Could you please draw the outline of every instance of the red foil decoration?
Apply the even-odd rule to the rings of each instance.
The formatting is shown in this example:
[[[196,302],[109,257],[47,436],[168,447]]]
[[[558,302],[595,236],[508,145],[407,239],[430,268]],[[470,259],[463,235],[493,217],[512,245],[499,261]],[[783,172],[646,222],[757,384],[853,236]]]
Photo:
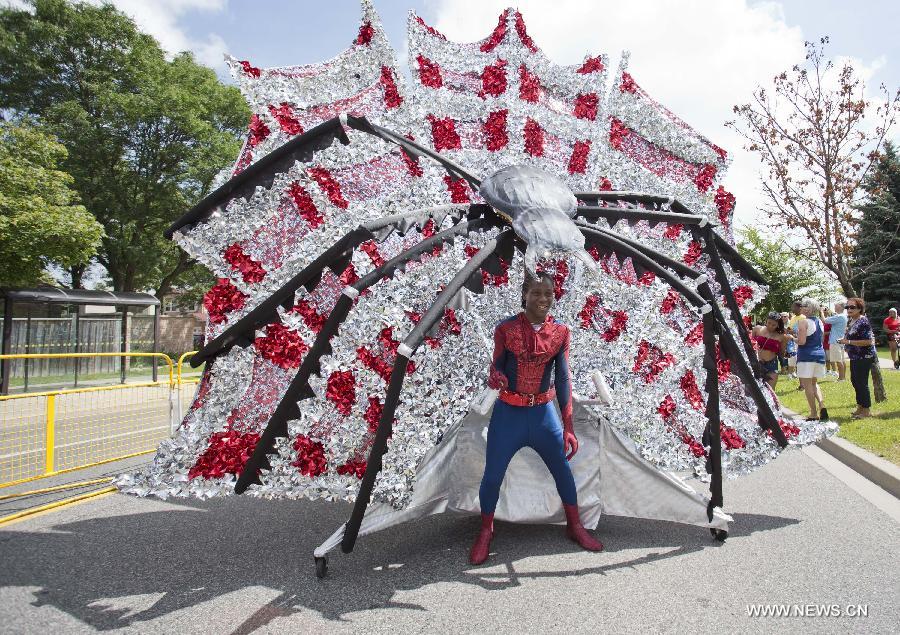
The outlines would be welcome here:
[[[358,37],[354,40],[354,44],[359,45],[369,45],[374,35],[374,30],[370,22],[366,22],[360,27]]]
[[[416,177],[421,177],[423,174],[423,170],[419,164],[417,159],[407,153],[406,151],[401,148],[400,151],[402,158],[410,175]],[[406,138],[410,140],[414,140],[414,136],[407,134]]]
[[[724,422],[720,422],[720,434],[721,440],[727,449],[740,449],[745,447],[745,442],[734,429],[724,424]]]
[[[315,229],[324,223],[324,218],[317,208],[312,198],[306,190],[299,182],[294,182],[288,189],[287,193],[293,201],[302,218],[308,223],[311,229]]]
[[[660,311],[663,314],[668,314],[674,309],[678,302],[679,298],[679,294],[675,290],[670,288],[670,289],[661,304]]]
[[[684,228],[684,224],[670,224],[667,228],[663,235],[666,238],[674,241],[679,238]]]
[[[714,144],[710,144],[710,146],[713,150],[723,161],[727,159],[727,151],[720,147]]]
[[[690,450],[695,457],[702,457],[707,455],[705,448],[693,437],[685,431],[682,431],[680,435],[682,442],[688,445]]]
[[[344,198],[339,184],[334,178],[328,169],[320,167],[310,167],[307,171],[310,176],[317,182],[320,187],[327,195],[332,204],[341,209],[346,209],[350,205]]]
[[[421,17],[415,16],[416,21],[423,27],[425,28],[427,32],[434,36],[443,40],[446,40],[446,37],[438,31],[426,23],[424,21]]]
[[[339,475],[353,475],[360,480],[364,477],[367,466],[367,462],[362,460],[352,460],[340,466],[336,470]]]
[[[221,478],[228,474],[240,475],[246,463],[259,440],[259,434],[253,433],[241,434],[234,430],[215,432],[211,435],[207,449],[203,452],[189,471],[188,478],[193,479],[199,477],[210,479]]]
[[[544,148],[544,132],[540,125],[531,118],[527,118],[524,128],[525,150],[528,154],[538,157],[543,156]]]
[[[515,14],[515,27],[518,35],[521,41],[532,53],[537,52],[538,48],[527,33],[523,17],[520,12],[516,11]]]
[[[611,125],[609,137],[610,145],[615,149],[620,149],[625,138],[629,135],[630,131],[621,120],[613,117],[611,120]]]
[[[623,72],[620,83],[619,88],[620,92],[624,93],[625,92],[631,93],[633,94],[637,92],[637,85],[634,80],[632,76],[627,72]]]
[[[399,93],[394,77],[393,71],[388,66],[382,66],[381,70],[380,83],[384,92],[384,100],[385,106],[389,109],[398,107],[402,104],[403,100]]]
[[[576,72],[579,74],[587,74],[597,72],[601,72],[605,69],[601,56],[589,57]]]
[[[501,274],[492,274],[486,271],[482,270],[482,281],[485,286],[494,286],[499,287],[509,283],[509,278],[508,274],[510,263],[504,259],[499,260]],[[464,249],[465,255],[470,259],[480,250],[472,245],[466,245]]]
[[[671,425],[675,420],[676,403],[675,402],[671,395],[666,395],[664,399],[658,407],[657,412],[666,423]]]
[[[420,82],[425,86],[432,88],[439,88],[443,86],[443,81],[439,66],[435,63],[421,55],[416,57],[418,65]]]
[[[702,245],[697,241],[690,241],[688,249],[682,261],[689,266],[693,266],[698,262],[702,254]]]
[[[309,347],[298,333],[279,323],[267,325],[265,332],[265,337],[257,337],[254,341],[254,346],[264,358],[283,368],[298,368]]]
[[[504,38],[506,34],[507,28],[508,9],[503,11],[499,18],[498,23],[491,35],[481,46],[480,49],[483,52],[491,52]]]
[[[255,114],[253,114],[250,121],[249,128],[249,135],[247,143],[251,148],[256,146],[264,140],[270,133],[268,126]]]
[[[289,135],[303,134],[303,129],[299,122],[294,116],[293,110],[289,103],[284,102],[279,106],[269,105],[268,108],[270,113],[276,120],[279,124],[283,132]]]
[[[249,76],[255,78],[259,78],[261,74],[260,69],[251,65],[249,61],[245,60],[242,60],[238,62],[241,66],[244,73]]]
[[[507,124],[508,110],[504,109],[492,112],[482,126],[482,130],[485,136],[485,144],[488,150],[493,152],[504,148],[508,143],[509,139],[507,129]]]
[[[437,119],[432,115],[428,115],[428,119],[431,125],[431,130],[433,147],[437,151],[455,149],[461,149],[461,140],[455,129],[455,121],[451,118]]]
[[[449,175],[445,175],[443,178],[448,191],[451,194],[451,203],[467,203],[471,201],[469,194],[468,182],[463,179],[454,179]]]
[[[482,88],[482,94],[480,95],[483,99],[486,94],[496,97],[504,93],[507,88],[507,78],[506,71],[507,61],[503,59],[498,59],[494,64],[485,66],[481,74]]]
[[[663,353],[661,349],[651,344],[647,340],[642,340],[639,345],[638,350],[633,367],[633,372],[639,374],[646,384],[652,383],[667,368],[675,363],[675,357],[670,353]]]
[[[685,398],[692,407],[698,411],[702,411],[705,407],[705,402],[697,383],[693,371],[689,370],[680,378],[680,387]]]
[[[716,167],[710,164],[706,164],[694,178],[694,182],[700,192],[706,192],[712,186],[716,173]]]
[[[734,207],[736,200],[734,195],[727,191],[720,185],[717,189],[714,198],[714,202],[718,210],[718,216],[721,223],[727,227],[730,221],[730,215]]]
[[[360,249],[369,256],[375,268],[379,268],[385,264],[385,261],[373,239],[360,244]]]
[[[294,439],[293,448],[297,452],[297,457],[290,465],[297,467],[301,474],[311,477],[315,477],[324,473],[327,469],[327,464],[322,443],[313,441],[308,437],[303,435],[299,435]]]
[[[326,316],[319,314],[313,305],[303,298],[291,308],[289,312],[299,314],[308,328],[317,334],[321,331],[324,325],[327,320]]]
[[[327,381],[326,392],[326,398],[334,403],[336,410],[345,416],[349,416],[356,401],[355,384],[355,378],[352,371],[347,371],[333,371],[330,375]]]
[[[577,118],[593,121],[596,119],[598,108],[598,97],[596,93],[578,94],[575,103],[573,113]]]
[[[591,143],[590,139],[582,141],[576,141],[573,148],[573,151],[568,164],[568,172],[571,174],[581,174],[586,172],[587,166],[587,159],[590,151]]]
[[[683,341],[688,345],[695,346],[703,341],[703,326],[702,322],[698,322],[688,333]]]
[[[252,283],[257,283],[263,280],[266,274],[265,270],[259,262],[253,259],[245,253],[239,244],[235,243],[230,246],[224,251],[223,256],[224,260],[230,264],[233,270],[239,271],[242,275],[243,282]]]
[[[609,178],[604,177],[601,178],[598,186],[600,191],[613,191],[613,185]]]
[[[354,266],[352,262],[351,262],[339,277],[339,281],[345,286],[348,286],[353,284],[359,280],[359,276],[357,274]]]
[[[539,77],[535,74],[530,73],[525,65],[521,64],[519,68],[519,77],[520,81],[519,92],[519,98],[524,101],[535,103],[539,100],[541,88]]]
[[[656,277],[652,271],[647,270],[637,279],[637,284],[641,286],[650,286],[654,281]]]
[[[367,421],[369,433],[376,433],[383,411],[383,405],[380,401],[377,396],[368,396],[369,405],[364,415],[364,420]]]
[[[214,286],[205,294],[203,302],[205,308],[209,316],[210,321],[214,324],[218,324],[225,321],[225,314],[243,307],[247,297],[232,284],[230,280],[221,277]]]
[[[732,291],[739,308],[743,308],[746,303],[753,298],[753,288],[743,285],[736,288]]]

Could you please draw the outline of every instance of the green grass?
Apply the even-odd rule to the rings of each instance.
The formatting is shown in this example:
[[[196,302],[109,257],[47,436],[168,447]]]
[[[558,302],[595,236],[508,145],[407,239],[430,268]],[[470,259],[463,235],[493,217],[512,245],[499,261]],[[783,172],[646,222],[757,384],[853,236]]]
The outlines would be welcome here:
[[[891,358],[890,352],[887,345],[877,346],[876,349],[877,353],[880,358],[890,360]]]
[[[856,408],[855,393],[850,382],[848,368],[848,378],[843,382],[837,382],[833,377],[828,377],[820,382],[829,416],[840,424],[839,436],[895,464],[900,466],[900,371],[881,369],[888,400],[879,404],[873,403],[871,410],[873,417],[860,420],[853,420],[849,417]],[[797,390],[800,382],[780,376],[776,392],[783,405],[804,417],[809,411],[804,392]]]

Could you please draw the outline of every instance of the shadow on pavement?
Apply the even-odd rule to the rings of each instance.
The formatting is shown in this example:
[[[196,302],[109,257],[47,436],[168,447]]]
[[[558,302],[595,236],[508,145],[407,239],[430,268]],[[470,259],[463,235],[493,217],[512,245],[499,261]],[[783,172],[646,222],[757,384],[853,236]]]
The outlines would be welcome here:
[[[585,554],[584,567],[573,570],[552,570],[519,561],[533,557],[578,552],[577,546],[565,539],[562,527],[498,524],[489,564],[475,569],[466,562],[468,548],[478,523],[474,516],[444,514],[361,538],[352,554],[330,553],[328,577],[321,580],[315,578],[312,551],[349,516],[349,505],[322,502],[271,501],[234,497],[203,502],[175,503],[176,509],[98,518],[57,525],[41,532],[0,531],[3,566],[0,570],[0,586],[37,586],[35,606],[51,605],[102,631],[134,625],[249,587],[262,586],[282,593],[248,618],[234,633],[250,633],[275,619],[304,610],[318,611],[325,619],[340,620],[348,613],[375,608],[424,609],[418,605],[394,602],[397,592],[442,582],[473,584],[488,589],[505,589],[527,578],[582,576],[635,567],[709,548],[728,548],[714,541],[706,528],[626,518],[604,517],[597,533],[606,545],[604,554]],[[795,519],[736,513],[732,537],[774,530],[800,522]],[[161,598],[145,610],[136,613],[110,605],[102,599],[161,593]],[[625,561],[613,556],[621,550],[652,550],[646,554]]]

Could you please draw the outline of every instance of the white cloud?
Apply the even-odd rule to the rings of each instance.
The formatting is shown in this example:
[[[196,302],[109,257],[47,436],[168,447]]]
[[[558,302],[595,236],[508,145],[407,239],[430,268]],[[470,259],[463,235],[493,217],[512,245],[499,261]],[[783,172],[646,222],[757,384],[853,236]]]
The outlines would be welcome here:
[[[631,0],[627,2],[588,3],[581,0],[516,0],[435,0],[432,5],[436,17],[435,26],[453,40],[474,41],[488,35],[502,10],[514,3],[522,13],[530,35],[549,57],[559,63],[578,63],[586,54],[609,53],[615,69],[622,50],[631,50],[630,72],[648,93],[713,141],[728,150],[733,162],[724,183],[737,197],[736,217],[740,225],[755,222],[762,199],[759,184],[760,159],[742,149],[740,137],[723,124],[733,118],[732,105],[746,102],[757,85],[768,86],[775,75],[805,60],[804,35],[800,28],[787,26],[780,2],[761,2],[750,6],[746,0],[669,0]],[[868,65],[859,63],[865,79],[869,77],[885,62],[878,60]]]

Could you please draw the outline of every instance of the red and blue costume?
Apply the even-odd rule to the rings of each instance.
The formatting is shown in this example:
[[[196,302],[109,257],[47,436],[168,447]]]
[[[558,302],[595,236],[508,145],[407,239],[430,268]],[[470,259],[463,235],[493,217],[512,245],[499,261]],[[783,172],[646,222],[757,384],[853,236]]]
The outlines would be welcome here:
[[[564,450],[563,431],[571,434],[573,411],[571,383],[568,361],[570,336],[568,327],[548,316],[537,331],[523,312],[498,323],[494,335],[494,350],[488,385],[500,391],[488,429],[485,470],[480,489],[481,510],[483,514],[493,514],[507,467],[513,456],[523,447],[531,447],[540,455],[554,479],[564,505],[576,505],[577,498],[575,482]],[[554,396],[558,401],[562,417],[562,424],[553,403]],[[551,387],[551,374],[555,379]]]

